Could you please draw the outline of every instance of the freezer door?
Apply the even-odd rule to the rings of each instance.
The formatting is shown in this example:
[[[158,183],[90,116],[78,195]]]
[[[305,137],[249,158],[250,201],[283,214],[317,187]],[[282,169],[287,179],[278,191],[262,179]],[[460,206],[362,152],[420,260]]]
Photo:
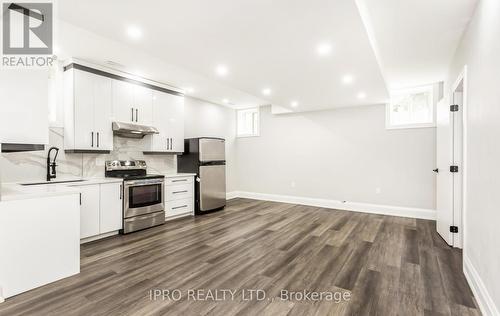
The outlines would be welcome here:
[[[225,169],[225,165],[208,165],[206,166],[200,166],[200,211],[207,211],[222,207],[226,205],[226,190]]]
[[[220,139],[203,138],[199,140],[199,156],[200,162],[215,161],[225,161],[225,140]]]

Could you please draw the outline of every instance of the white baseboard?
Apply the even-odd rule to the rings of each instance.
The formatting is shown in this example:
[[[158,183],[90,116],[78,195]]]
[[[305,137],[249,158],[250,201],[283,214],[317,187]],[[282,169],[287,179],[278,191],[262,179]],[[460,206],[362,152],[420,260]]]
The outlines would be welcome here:
[[[99,235],[88,237],[80,240],[80,244],[82,244],[94,241],[105,238],[120,234],[119,233],[119,231],[114,231],[110,232]]]
[[[469,284],[478,304],[482,314],[486,316],[496,316],[500,315],[499,311],[494,302],[492,298],[489,294],[484,284],[477,271],[468,257],[469,256],[463,255],[463,271],[466,278]]]
[[[226,195],[226,200],[230,200],[238,197],[238,193],[240,192],[234,191],[230,192],[227,192]]]
[[[240,198],[244,198],[269,201],[279,202],[312,206],[335,209],[368,213],[405,217],[414,218],[434,220],[436,219],[436,211],[431,209],[425,209],[375,204],[352,202],[346,202],[335,200],[302,197],[249,192],[238,191],[235,191],[227,193],[227,199]]]

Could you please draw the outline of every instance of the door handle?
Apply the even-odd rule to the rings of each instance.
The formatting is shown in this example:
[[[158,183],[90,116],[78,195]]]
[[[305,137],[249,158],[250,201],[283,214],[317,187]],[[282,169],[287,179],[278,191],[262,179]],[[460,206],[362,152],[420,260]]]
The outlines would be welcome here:
[[[136,122],[138,122],[138,109],[134,110],[136,111]]]
[[[94,147],[94,132],[91,132],[91,147]]]
[[[181,205],[183,206],[172,207],[172,210],[183,208],[186,208],[188,206],[186,205]]]
[[[432,170],[434,171],[432,172],[439,173],[439,169],[437,168]]]

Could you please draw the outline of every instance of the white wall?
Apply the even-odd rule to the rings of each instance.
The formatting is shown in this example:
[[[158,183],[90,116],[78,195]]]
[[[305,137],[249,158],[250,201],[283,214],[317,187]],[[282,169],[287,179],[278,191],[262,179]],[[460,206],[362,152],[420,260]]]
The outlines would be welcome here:
[[[238,191],[306,197],[429,209],[435,209],[435,177],[432,171],[435,166],[435,128],[385,130],[385,105],[376,105],[367,107],[280,115],[272,115],[270,107],[261,107],[261,137],[238,138],[237,143],[238,179]]]
[[[192,98],[186,96],[185,103],[185,138],[202,137],[218,137],[226,139],[226,165],[227,191],[230,192],[236,190],[236,174],[235,135],[236,129],[235,116],[235,110],[208,102]]]
[[[496,304],[497,314],[500,309],[500,243],[500,235],[498,231],[498,224],[500,220],[500,171],[495,167],[500,160],[500,147],[498,137],[500,131],[500,2],[496,0],[483,0],[479,2],[474,16],[459,46],[451,66],[446,91],[450,92],[451,86],[466,64],[468,69],[468,82],[467,101],[468,105],[467,122],[468,130],[466,155],[467,159],[467,201],[464,228],[464,251],[465,269],[472,268],[476,271],[479,282],[477,286],[481,289],[481,282],[487,294],[478,292],[475,296],[487,304],[489,295],[490,312]]]

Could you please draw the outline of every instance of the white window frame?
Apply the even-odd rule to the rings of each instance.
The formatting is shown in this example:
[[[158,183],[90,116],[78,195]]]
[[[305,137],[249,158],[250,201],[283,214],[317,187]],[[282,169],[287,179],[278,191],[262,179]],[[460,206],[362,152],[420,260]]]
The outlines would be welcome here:
[[[386,129],[398,129],[421,128],[425,128],[436,127],[436,98],[437,96],[435,92],[434,85],[427,85],[406,89],[396,90],[391,92],[391,101],[386,104]],[[404,95],[420,93],[422,92],[430,92],[431,106],[432,122],[426,123],[416,123],[396,124],[392,124],[391,121],[392,97],[396,95]]]
[[[239,138],[252,137],[256,137],[260,136],[260,108],[258,107],[254,107],[250,108],[240,109],[236,110],[236,137]],[[253,132],[251,133],[243,134],[239,134],[240,114],[242,112],[252,112],[254,115],[253,128]]]

